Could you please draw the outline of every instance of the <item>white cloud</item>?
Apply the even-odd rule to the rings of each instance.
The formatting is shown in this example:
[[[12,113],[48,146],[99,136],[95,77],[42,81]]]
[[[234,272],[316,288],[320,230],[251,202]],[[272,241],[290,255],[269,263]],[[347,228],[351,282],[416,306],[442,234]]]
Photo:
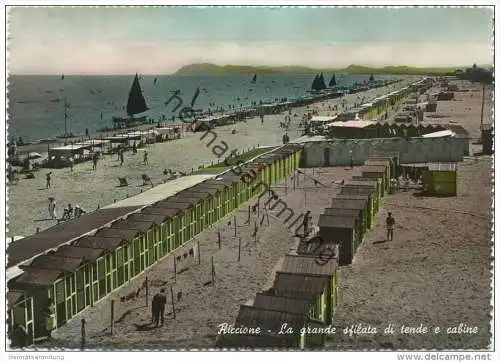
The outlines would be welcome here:
[[[315,67],[341,67],[351,64],[374,66],[397,65],[431,66],[468,65],[473,63],[490,64],[494,61],[491,46],[483,43],[350,43],[284,42],[196,42],[192,41],[182,42],[175,41],[158,43],[153,42],[147,43],[75,43],[60,42],[49,47],[45,44],[32,45],[28,48],[17,48],[13,38],[10,49],[9,73],[82,73],[127,74],[138,72],[145,74],[172,73],[185,64],[204,62],[221,64],[270,65],[299,65]]]

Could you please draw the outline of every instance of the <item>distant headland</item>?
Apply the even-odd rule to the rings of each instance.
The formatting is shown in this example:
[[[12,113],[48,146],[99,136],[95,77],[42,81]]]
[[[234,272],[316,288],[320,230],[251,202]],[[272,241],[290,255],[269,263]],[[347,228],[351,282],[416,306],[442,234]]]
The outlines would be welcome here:
[[[201,63],[197,64],[192,64],[181,67],[174,75],[188,75],[215,74],[240,74],[244,75],[259,74],[294,73],[309,73],[313,74],[322,72],[325,73],[339,73],[362,74],[383,74],[406,75],[450,75],[455,74],[456,69],[463,68],[459,66],[455,67],[415,67],[402,65],[396,66],[374,67],[370,67],[358,65],[350,65],[344,68],[312,68],[301,66],[256,66],[234,65],[218,65],[210,63]]]

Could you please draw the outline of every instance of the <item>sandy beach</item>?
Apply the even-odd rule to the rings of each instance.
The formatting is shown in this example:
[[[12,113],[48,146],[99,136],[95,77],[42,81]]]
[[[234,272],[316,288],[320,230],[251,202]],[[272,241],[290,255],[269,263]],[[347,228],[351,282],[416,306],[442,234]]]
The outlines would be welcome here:
[[[135,155],[130,152],[125,154],[123,167],[115,155],[108,155],[100,160],[96,171],[92,170],[92,162],[76,164],[72,172],[69,168],[61,169],[41,169],[36,172],[35,179],[20,179],[18,183],[8,187],[7,217],[8,219],[7,236],[26,236],[35,233],[37,228],[41,230],[54,225],[54,221],[48,219],[48,196],[56,199],[58,216],[60,217],[67,204],[78,205],[89,211],[136,194],[151,186],[144,186],[141,178],[142,174],[147,174],[155,184],[161,183],[166,178],[163,174],[163,169],[171,169],[175,171],[188,172],[204,164],[219,161],[207,146],[208,140],[199,140],[203,133],[190,133],[184,138],[170,142],[150,145],[140,151]],[[279,124],[285,120],[283,114],[266,116],[262,126],[258,117],[232,125],[216,128],[217,140],[226,142],[230,150],[236,149],[242,151],[258,146],[277,146],[281,144],[284,131]],[[298,125],[304,113],[314,109],[321,115],[333,115],[332,107],[341,102],[343,98],[312,104],[308,109],[304,107],[293,109],[289,134],[292,140],[300,135]],[[368,92],[345,96],[351,106],[359,97],[365,97],[367,101],[395,89],[389,88],[372,89]],[[45,174],[52,170],[52,188],[46,189]],[[119,187],[118,177],[127,177],[129,187]],[[143,165],[143,155],[145,149],[148,153],[149,165]],[[398,84],[394,87],[401,88],[402,84]],[[236,133],[232,134],[233,129]]]
[[[341,300],[335,318],[335,325],[339,330],[356,324],[378,330],[375,334],[356,334],[350,337],[340,333],[328,336],[326,347],[336,349],[450,349],[457,348],[476,349],[487,348],[490,338],[491,227],[492,165],[490,156],[466,157],[458,166],[458,196],[452,198],[416,197],[410,192],[401,191],[384,198],[374,226],[367,234],[351,266],[342,267],[340,272]],[[240,304],[250,303],[256,293],[268,287],[282,256],[297,245],[292,231],[273,211],[268,211],[269,223],[253,213],[248,221],[248,202],[213,229],[206,230],[175,254],[182,255],[192,248],[195,253],[177,265],[178,275],[174,278],[173,257],[169,256],[145,273],[54,332],[54,340],[47,347],[80,348],[80,319],[86,319],[86,349],[136,349],[211,348],[214,344],[219,323],[233,323]],[[338,167],[301,170],[308,176],[300,176],[297,188],[293,191],[291,180],[273,188],[297,215],[311,209],[314,223],[339,188],[333,183],[358,173],[357,166],[353,170]],[[462,100],[439,103],[438,113],[458,118],[452,109],[469,108],[469,115],[462,116],[459,122],[473,134],[477,124],[477,112],[481,105],[476,99],[481,94],[477,88]],[[163,287],[169,295],[165,325],[159,328],[150,328],[151,315],[146,303],[145,279],[147,275],[149,298]],[[389,210],[396,218],[395,239],[391,242],[385,242],[384,218]],[[115,299],[115,322],[112,336],[110,328],[110,299]],[[402,333],[401,327],[420,327],[420,333]],[[390,322],[396,332],[389,335],[382,333]],[[215,284],[211,284],[212,257],[215,270]],[[258,224],[257,238],[253,237],[254,221]],[[172,309],[170,286],[175,304],[175,319]],[[221,231],[221,249],[217,242],[217,230]],[[124,296],[135,294],[132,300],[121,302]],[[238,243],[241,247],[241,256],[238,262]],[[234,229],[233,216],[236,215],[236,236]],[[492,103],[487,100],[485,109],[490,109]],[[489,121],[489,112],[485,112],[485,123]],[[315,186],[313,178],[322,183]],[[261,208],[259,215],[266,215]]]
[[[175,255],[181,255],[192,247],[196,250],[199,242],[201,252],[200,265],[197,255],[177,266],[177,271],[185,269],[174,281],[173,270],[173,256],[167,258],[92,308],[85,311],[54,333],[54,341],[46,346],[70,348],[80,348],[80,326],[82,317],[86,319],[86,346],[90,349],[110,348],[114,349],[177,348],[212,348],[215,342],[218,324],[233,323],[241,305],[252,301],[256,293],[270,286],[274,278],[274,272],[282,257],[296,248],[297,239],[292,236],[300,221],[292,228],[287,227],[293,222],[285,223],[286,215],[277,216],[278,210],[268,211],[269,221],[264,216],[262,226],[260,223],[265,212],[262,207],[258,215],[252,214],[248,224],[248,206],[253,203],[247,203],[235,211],[238,235],[234,236],[234,224],[228,225],[228,221],[233,221],[233,216],[228,216],[225,222],[221,221],[221,250],[217,243],[217,227],[203,232]],[[286,181],[286,196],[284,182],[272,188],[297,216],[310,209],[315,223],[323,210],[330,205],[332,196],[339,191],[339,186],[332,183],[354,175],[358,169],[330,168],[310,170],[303,170],[307,176],[299,176],[299,185],[294,192],[291,179]],[[150,296],[165,287],[169,295],[166,322],[162,328],[150,329],[151,310],[146,305],[144,283],[147,274]],[[115,307],[116,322],[112,337],[110,333],[110,299],[116,300]],[[122,303],[120,298],[141,289],[135,300]],[[211,280],[211,261],[214,257],[215,285],[203,285]],[[174,320],[169,289],[171,285],[173,289],[176,315]],[[241,238],[241,258],[238,262],[238,239]],[[253,235],[255,221],[258,227],[256,241]],[[313,178],[328,186],[314,185]],[[183,296],[177,301],[179,291]]]

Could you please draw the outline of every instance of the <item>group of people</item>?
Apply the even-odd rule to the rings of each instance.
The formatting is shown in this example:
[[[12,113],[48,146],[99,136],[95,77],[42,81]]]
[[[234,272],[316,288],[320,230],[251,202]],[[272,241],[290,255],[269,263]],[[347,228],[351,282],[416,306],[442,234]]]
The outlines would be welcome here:
[[[49,215],[50,219],[56,219],[59,221],[64,221],[72,219],[73,217],[77,218],[84,214],[86,214],[86,210],[84,210],[81,206],[77,205],[73,208],[71,204],[67,204],[67,208],[64,209],[61,219],[58,219],[56,209],[56,202],[54,197],[49,197],[49,203],[48,207]]]

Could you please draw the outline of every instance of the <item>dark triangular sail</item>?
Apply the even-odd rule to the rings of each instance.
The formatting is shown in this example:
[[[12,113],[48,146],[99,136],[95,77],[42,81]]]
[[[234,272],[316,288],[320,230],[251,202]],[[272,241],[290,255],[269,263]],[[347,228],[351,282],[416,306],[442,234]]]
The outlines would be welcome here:
[[[320,73],[318,80],[318,85],[320,90],[323,90],[327,88],[324,78],[323,73]]]
[[[257,77],[257,76],[255,73],[252,79],[252,83],[256,83]]]
[[[136,73],[133,83],[129,92],[128,100],[126,109],[127,111],[127,115],[131,116],[137,114],[144,112],[148,109],[140,85],[138,76]]]
[[[331,79],[329,83],[329,87],[333,87],[337,85],[336,81],[336,77],[335,74],[334,74]]]
[[[319,86],[318,82],[319,80],[319,76],[320,75],[316,74],[311,86],[311,90],[316,91],[320,89]]]
[[[373,74],[371,74],[369,78],[369,82],[373,82],[375,79]]]

